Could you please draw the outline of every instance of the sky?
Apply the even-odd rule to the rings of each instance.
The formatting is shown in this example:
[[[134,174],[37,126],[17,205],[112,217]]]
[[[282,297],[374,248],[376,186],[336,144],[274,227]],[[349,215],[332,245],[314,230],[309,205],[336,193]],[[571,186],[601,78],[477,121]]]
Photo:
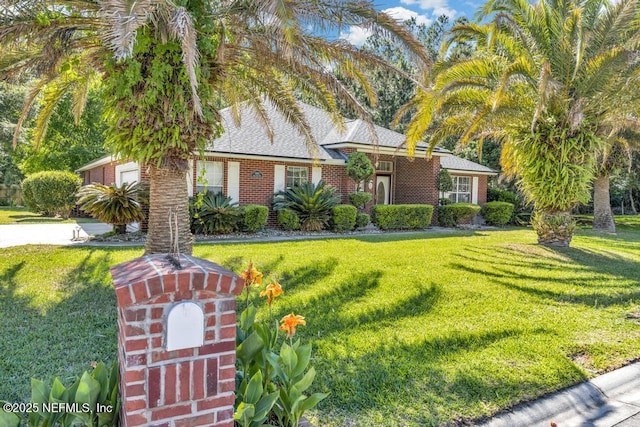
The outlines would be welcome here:
[[[481,0],[373,0],[377,9],[386,12],[400,20],[406,20],[410,18],[415,17],[418,23],[424,23],[428,25],[441,15],[446,15],[453,19],[463,16],[472,19],[474,14],[483,3]],[[361,45],[368,36],[367,32],[359,28],[353,28],[342,33],[341,36],[356,45]]]

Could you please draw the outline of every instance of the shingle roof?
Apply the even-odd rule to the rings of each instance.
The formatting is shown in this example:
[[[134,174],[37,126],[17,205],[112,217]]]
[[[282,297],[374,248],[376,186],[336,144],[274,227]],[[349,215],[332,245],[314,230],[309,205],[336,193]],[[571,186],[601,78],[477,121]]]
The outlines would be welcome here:
[[[208,147],[208,151],[237,154],[243,154],[319,160],[344,159],[342,154],[331,148],[333,144],[350,143],[373,145],[370,127],[361,119],[345,119],[345,129],[340,131],[329,113],[319,108],[300,102],[317,144],[317,152],[313,153],[307,145],[305,139],[276,109],[273,105],[265,103],[266,111],[274,134],[273,143],[271,143],[264,125],[253,110],[246,104],[240,108],[241,123],[237,127],[230,108],[221,111],[224,133]],[[380,126],[374,125],[380,147],[396,148],[403,145],[405,139],[404,135]],[[438,147],[433,151],[447,153],[448,151]],[[425,144],[419,144],[419,148],[425,149]]]
[[[460,170],[464,171],[477,172],[490,173],[497,174],[497,171],[490,168],[474,162],[461,158],[454,156],[448,156],[446,157],[441,157],[440,162],[442,168],[449,170]]]

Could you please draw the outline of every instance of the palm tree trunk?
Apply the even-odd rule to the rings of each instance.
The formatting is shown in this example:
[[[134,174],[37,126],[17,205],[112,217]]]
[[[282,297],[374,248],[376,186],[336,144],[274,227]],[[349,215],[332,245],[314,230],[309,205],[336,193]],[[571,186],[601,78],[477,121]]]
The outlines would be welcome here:
[[[629,189],[629,197],[631,212],[635,215],[639,214],[638,213],[636,209],[633,194],[633,189]]]
[[[608,232],[612,233],[616,231],[610,204],[610,180],[608,175],[597,176],[594,182],[594,210],[593,231]]]
[[[150,188],[150,193],[148,232],[145,247],[145,254],[175,252],[172,243],[173,239],[177,236],[180,254],[192,254],[192,237],[190,230],[186,173],[188,165],[186,161],[177,161],[173,162],[167,162],[161,167],[149,166]]]
[[[538,236],[538,243],[545,246],[560,247],[568,247],[572,239],[573,233],[575,229],[575,223],[572,218],[571,211],[554,212],[540,211],[535,211],[531,221],[532,225]]]

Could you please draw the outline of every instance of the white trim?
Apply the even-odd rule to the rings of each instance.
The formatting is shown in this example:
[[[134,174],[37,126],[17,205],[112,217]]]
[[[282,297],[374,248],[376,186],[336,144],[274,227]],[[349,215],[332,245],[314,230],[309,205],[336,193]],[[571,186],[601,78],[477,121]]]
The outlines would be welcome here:
[[[322,168],[320,167],[312,167],[312,183],[315,185],[317,185],[319,181],[323,180],[322,179]]]
[[[99,166],[105,165],[113,162],[118,161],[116,157],[112,155],[108,155],[108,156],[103,157],[93,161],[87,164],[76,170],[76,172],[81,172],[89,170]]]
[[[450,174],[454,174],[473,175],[484,175],[491,176],[498,175],[498,173],[496,172],[486,172],[467,170],[453,169],[449,169],[442,167],[442,168],[447,170]]]
[[[240,162],[227,162],[227,197],[231,198],[233,202],[239,203],[240,199]]]
[[[133,161],[120,165],[116,165],[115,170],[115,184],[118,186],[122,185],[122,181],[121,177],[122,173],[131,172],[137,172],[136,182],[140,182],[141,179],[140,174],[140,168],[138,163]],[[103,184],[108,185],[107,182]]]
[[[323,145],[322,147],[334,149],[347,148],[355,148],[357,151],[367,153],[376,153],[407,157],[405,148],[392,147],[386,146],[376,146],[365,144],[346,142],[348,143],[336,143]],[[431,156],[440,157],[449,157],[453,155],[450,153],[442,153],[433,151]],[[416,152],[426,152],[426,149],[422,147],[417,147]]]
[[[285,165],[274,165],[274,192],[278,192],[284,190],[286,186],[286,170]]]
[[[191,197],[194,195],[194,188],[193,184],[194,180],[194,161],[195,160],[192,159],[188,160],[188,170],[186,174],[187,186],[188,192],[188,196]]]
[[[336,159],[312,159],[296,158],[272,156],[246,154],[230,153],[226,153],[211,151],[206,151],[203,155],[206,157],[233,158],[255,160],[263,160],[283,162],[308,163],[315,164],[319,162],[325,164],[342,165],[346,164],[346,160]],[[197,158],[201,156],[198,153],[193,155]]]
[[[475,176],[473,177],[472,177],[471,202],[474,204],[478,204],[478,196],[479,178]]]

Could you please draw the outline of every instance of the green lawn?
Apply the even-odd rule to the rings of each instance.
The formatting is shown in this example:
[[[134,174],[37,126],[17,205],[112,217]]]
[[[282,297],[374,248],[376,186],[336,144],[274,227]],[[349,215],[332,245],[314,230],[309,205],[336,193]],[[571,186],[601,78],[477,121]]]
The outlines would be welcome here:
[[[627,314],[640,312],[640,229],[629,228],[608,237],[581,230],[570,249],[554,250],[536,246],[533,231],[520,229],[449,234],[426,233],[273,243],[205,244],[195,247],[195,256],[205,257],[239,272],[250,259],[270,277],[279,279],[287,293],[274,304],[278,317],[291,311],[306,317],[307,326],[299,328],[302,339],[313,341],[318,390],[332,392],[312,418],[326,426],[426,426],[471,420],[580,381],[639,357],[640,322]],[[26,397],[29,376],[46,377],[56,374],[67,378],[84,370],[92,360],[116,357],[115,300],[108,276],[108,266],[141,255],[141,249],[57,248],[30,246],[3,250],[0,256],[0,316],[5,322],[0,348],[0,399],[15,400]]]
[[[92,218],[71,218],[66,220],[61,218],[46,217],[29,211],[26,207],[0,207],[0,225],[7,224],[26,224],[49,223],[76,223],[96,222],[98,221]]]

